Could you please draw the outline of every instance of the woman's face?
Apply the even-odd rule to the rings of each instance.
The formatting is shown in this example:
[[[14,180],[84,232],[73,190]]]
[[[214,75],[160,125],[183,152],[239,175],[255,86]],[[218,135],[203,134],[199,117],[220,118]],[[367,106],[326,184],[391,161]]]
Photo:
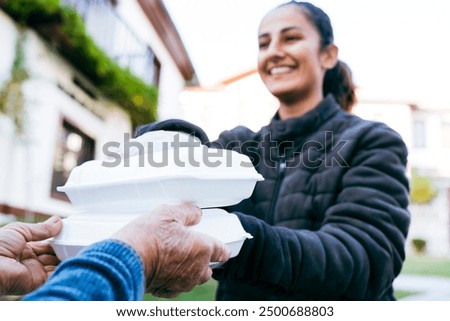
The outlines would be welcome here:
[[[262,21],[259,28],[259,40],[258,71],[263,81],[270,92],[279,99],[287,98],[304,97],[312,93],[323,95],[322,90],[323,79],[326,69],[323,62],[324,58],[320,47],[321,39],[319,33],[313,24],[309,22],[300,8],[290,5],[272,10]]]

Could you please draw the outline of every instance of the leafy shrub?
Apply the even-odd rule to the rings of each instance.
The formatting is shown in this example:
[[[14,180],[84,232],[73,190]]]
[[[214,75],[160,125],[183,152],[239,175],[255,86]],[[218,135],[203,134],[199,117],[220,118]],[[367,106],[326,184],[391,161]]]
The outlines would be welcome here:
[[[425,204],[429,203],[437,196],[438,190],[434,187],[431,179],[427,177],[418,175],[417,170],[414,169],[412,172],[410,196],[412,203],[421,204]]]
[[[414,249],[415,250],[417,254],[424,254],[426,249],[426,240],[421,239],[419,238],[415,238],[417,239],[413,239],[412,242]]]
[[[64,56],[96,86],[104,96],[118,103],[130,116],[133,126],[150,122],[156,120],[157,89],[135,76],[127,69],[122,68],[102,51],[87,33],[84,22],[78,14],[72,7],[61,4],[59,0],[0,0],[0,6],[13,18],[18,22],[36,29],[42,36],[53,44],[60,52]]]

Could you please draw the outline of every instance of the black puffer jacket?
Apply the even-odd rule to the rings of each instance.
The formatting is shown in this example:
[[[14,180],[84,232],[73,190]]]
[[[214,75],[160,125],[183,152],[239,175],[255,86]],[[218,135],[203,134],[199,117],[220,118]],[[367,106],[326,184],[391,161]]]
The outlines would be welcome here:
[[[227,209],[237,213],[245,229],[253,235],[253,239],[245,241],[240,254],[214,273],[214,277],[220,280],[217,299],[222,300],[387,300],[394,299],[392,287],[393,280],[400,272],[404,258],[404,245],[410,221],[408,210],[408,183],[405,173],[407,150],[400,136],[384,124],[362,120],[358,117],[342,111],[332,96],[327,96],[315,109],[298,118],[281,121],[275,116],[271,123],[256,134],[243,126],[223,133],[212,146],[237,150],[250,156],[258,172],[264,176],[265,181],[258,182],[252,196],[238,205]]]

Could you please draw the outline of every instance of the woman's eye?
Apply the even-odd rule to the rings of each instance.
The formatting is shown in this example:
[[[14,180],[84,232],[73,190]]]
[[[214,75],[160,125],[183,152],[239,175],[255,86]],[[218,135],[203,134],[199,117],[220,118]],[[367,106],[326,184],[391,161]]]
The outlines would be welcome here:
[[[288,42],[294,42],[300,40],[300,37],[296,36],[288,36],[284,39]]]
[[[259,49],[263,49],[268,47],[269,43],[267,42],[259,42]]]

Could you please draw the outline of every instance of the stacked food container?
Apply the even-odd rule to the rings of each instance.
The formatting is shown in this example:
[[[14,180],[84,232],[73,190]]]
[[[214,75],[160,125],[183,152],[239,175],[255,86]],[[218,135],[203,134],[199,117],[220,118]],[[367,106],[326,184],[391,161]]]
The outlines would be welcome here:
[[[186,202],[193,203],[202,209],[203,214],[201,222],[191,229],[215,237],[230,247],[232,258],[238,254],[244,241],[252,236],[245,232],[236,215],[228,213],[219,208],[236,204],[251,195],[257,181],[263,180],[262,176],[256,172],[248,157],[233,151],[208,148],[187,134],[165,131],[157,131],[148,133],[121,146],[113,154],[117,157],[108,159],[89,161],[73,169],[66,184],[57,190],[66,193],[73,205],[79,212],[64,220],[63,232],[50,241],[58,257],[62,260],[77,254],[86,246],[109,237],[133,219],[163,204],[180,204]]]

